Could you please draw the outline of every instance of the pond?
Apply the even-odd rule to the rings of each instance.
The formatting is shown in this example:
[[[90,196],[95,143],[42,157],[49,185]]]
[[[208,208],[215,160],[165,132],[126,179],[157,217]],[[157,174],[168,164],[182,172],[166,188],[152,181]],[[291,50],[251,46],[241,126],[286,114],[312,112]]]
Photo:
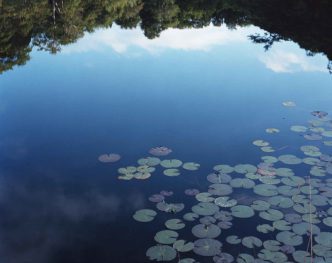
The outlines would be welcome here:
[[[165,0],[67,1],[5,1],[0,2],[0,193],[0,256],[3,263],[66,263],[161,262],[196,263],[332,262],[332,80],[331,76],[332,44],[332,4],[327,1],[232,1],[224,0],[202,1]]]

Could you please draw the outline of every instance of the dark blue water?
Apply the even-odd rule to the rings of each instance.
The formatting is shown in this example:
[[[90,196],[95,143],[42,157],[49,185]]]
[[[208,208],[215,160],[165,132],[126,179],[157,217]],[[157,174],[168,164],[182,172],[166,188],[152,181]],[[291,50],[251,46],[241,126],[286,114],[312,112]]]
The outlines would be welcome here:
[[[212,47],[206,50],[163,49],[153,53],[136,46],[121,54],[109,47],[99,50],[93,49],[79,53],[67,52],[54,56],[43,53],[33,52],[31,61],[25,66],[4,73],[0,78],[0,248],[1,262],[8,263],[48,262],[53,263],[79,263],[148,262],[145,256],[146,249],[155,244],[153,237],[157,231],[164,229],[163,223],[170,217],[162,213],[153,223],[141,224],[132,219],[133,212],[143,208],[153,208],[154,204],[148,201],[149,196],[162,190],[171,190],[176,193],[168,200],[187,204],[186,211],[195,203],[194,198],[184,196],[183,191],[188,188],[197,188],[205,192],[209,184],[205,179],[214,165],[222,163],[233,165],[244,163],[258,164],[263,153],[251,143],[254,139],[268,140],[275,148],[288,147],[271,155],[276,156],[289,153],[299,154],[298,147],[306,143],[300,135],[288,131],[291,125],[306,125],[312,110],[323,110],[332,114],[332,79],[324,68],[326,62],[322,56],[306,58],[303,51],[294,44],[288,42],[283,49],[304,58],[304,66],[282,71],[272,70],[263,63],[261,57],[278,52],[278,45],[272,53],[264,53],[261,47],[246,40]],[[166,146],[174,150],[169,157],[201,164],[201,168],[194,172],[184,172],[178,177],[165,177],[159,167],[149,180],[122,181],[117,179],[117,168],[136,164],[137,160],[148,155],[149,148],[161,145]],[[97,158],[101,153],[118,152],[123,158],[115,164],[101,164]],[[245,231],[246,227],[224,230],[225,236]],[[297,108],[284,108],[281,103],[288,100],[296,102]],[[265,133],[265,128],[274,127],[282,131],[276,135]],[[189,233],[183,231],[190,241],[194,239]],[[324,151],[331,154],[331,150],[325,146]],[[310,64],[320,64],[318,69]]]

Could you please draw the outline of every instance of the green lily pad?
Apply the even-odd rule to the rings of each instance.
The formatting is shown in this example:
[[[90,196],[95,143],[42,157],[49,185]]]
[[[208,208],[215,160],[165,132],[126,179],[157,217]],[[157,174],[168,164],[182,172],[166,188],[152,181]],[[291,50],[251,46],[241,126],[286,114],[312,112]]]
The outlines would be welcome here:
[[[174,242],[173,247],[175,249],[180,252],[188,252],[192,250],[193,250],[194,246],[194,243],[192,242],[187,242],[184,240],[178,240]]]
[[[328,258],[332,258],[332,252],[331,248],[324,246],[320,244],[315,244],[313,247],[313,252],[318,256]]]
[[[197,213],[192,213],[190,212],[185,214],[184,213],[183,219],[187,221],[195,221],[198,217],[199,219],[199,215],[195,214]]]
[[[143,222],[149,222],[153,220],[157,214],[154,210],[148,209],[143,209],[136,211],[133,217],[136,221]]]
[[[279,161],[276,157],[272,156],[264,156],[260,158],[264,161],[263,162],[270,164],[271,164],[275,163]]]
[[[277,191],[282,195],[288,196],[292,196],[296,195],[300,193],[300,190],[297,188],[286,185],[282,185],[277,188]]]
[[[206,225],[202,224],[198,224],[192,228],[192,233],[195,237],[202,238],[214,238],[218,237],[221,233],[221,229],[216,225],[214,224]]]
[[[233,191],[231,187],[229,185],[225,184],[213,184],[209,186],[208,192],[214,195],[223,196],[231,194]]]
[[[310,174],[314,176],[321,177],[325,176],[326,175],[326,171],[321,167],[317,166],[313,166],[310,171]]]
[[[234,235],[230,235],[232,236],[228,236],[226,239],[226,242],[233,245],[240,244],[241,242],[241,240],[238,236]]]
[[[265,131],[268,133],[272,134],[274,133],[278,133],[281,131],[279,129],[275,128],[267,128]]]
[[[293,165],[299,164],[302,163],[302,159],[299,158],[294,155],[288,154],[286,155],[282,155],[278,157],[279,161],[280,161],[286,164]]]
[[[278,178],[273,177],[275,176],[264,176],[262,177],[258,180],[265,184],[273,185],[275,184],[279,184],[281,180]]]
[[[332,217],[327,217],[323,219],[323,223],[328,226],[332,227]]]
[[[276,174],[280,176],[285,177],[293,176],[294,174],[294,172],[289,168],[279,168],[275,170]]]
[[[308,128],[304,126],[296,125],[294,125],[290,127],[291,131],[295,132],[299,132],[302,133],[306,132]]]
[[[280,263],[282,262],[286,262],[288,258],[285,254],[279,251],[271,251],[266,249],[262,249],[258,255],[258,257],[262,260],[269,262],[276,262]]]
[[[149,248],[146,253],[146,255],[150,260],[163,261],[171,261],[176,258],[177,252],[176,254],[176,250],[169,246],[165,245],[158,245]]]
[[[259,184],[254,187],[254,192],[259,195],[264,196],[273,196],[278,194],[277,187],[274,185]]]
[[[242,188],[249,189],[254,187],[255,186],[255,182],[247,178],[235,178],[230,181],[230,185],[234,188]]]
[[[318,214],[308,214],[310,213],[302,215],[302,220],[309,223],[314,224],[319,224],[321,222],[317,215]]]
[[[295,261],[299,263],[308,263],[312,262],[312,260],[309,252],[305,251],[304,251],[299,250],[295,251],[292,255]]]
[[[297,212],[303,214],[312,213],[316,212],[316,207],[311,204],[306,203],[300,204],[298,203],[293,206],[293,209]]]
[[[291,177],[286,177],[281,179],[282,183],[284,183],[284,184],[289,186],[296,187],[301,186],[305,184],[305,180],[303,178],[296,176],[289,176]]]
[[[302,244],[303,243],[303,239],[302,236],[298,235],[293,232],[287,231],[282,231],[284,232],[280,232],[276,235],[276,239],[281,242],[285,244],[285,245],[298,246]]]
[[[173,230],[177,230],[181,229],[185,227],[185,224],[181,221],[183,220],[177,219],[170,219],[165,222],[165,226],[169,229]]]
[[[332,146],[332,141],[323,141],[324,145],[327,146]]]
[[[214,200],[214,202],[215,204],[221,207],[231,207],[236,205],[237,203],[238,202],[234,199],[230,199],[229,197],[219,197]]]
[[[268,209],[268,210],[260,212],[259,215],[262,218],[269,221],[275,221],[279,220],[283,218],[283,213],[278,210],[272,209]]]
[[[261,147],[261,150],[264,152],[268,153],[275,152],[275,150],[270,146],[264,146],[266,147]]]
[[[253,140],[253,145],[260,147],[265,147],[269,145],[269,142],[267,142],[263,140],[255,140],[254,142]]]
[[[221,251],[222,244],[220,241],[213,239],[199,239],[194,242],[195,247],[194,248],[194,253],[195,253],[202,256],[214,256],[220,253]]]
[[[230,175],[226,174],[212,173],[214,174],[209,174],[207,177],[207,179],[209,182],[218,184],[222,183],[226,183],[230,182],[232,178],[231,177]]]
[[[292,231],[296,234],[301,236],[304,235],[308,235],[312,229],[312,234],[315,235],[319,234],[320,232],[320,228],[315,225],[313,225],[307,222],[300,222],[302,223],[297,223],[292,225]]]
[[[216,205],[212,203],[202,203],[202,202],[192,207],[192,211],[197,214],[199,215],[206,216],[215,214],[219,209],[220,208]]]
[[[270,198],[269,197],[268,201],[271,205],[282,208],[289,208],[293,206],[294,202],[290,198],[281,196],[274,196]]]
[[[235,217],[242,218],[248,218],[254,216],[254,211],[251,207],[243,205],[239,205],[231,207],[231,211],[233,216]]]
[[[179,169],[175,169],[173,168],[171,169],[167,169],[163,171],[164,175],[173,177],[174,176],[179,176],[180,174],[180,173]]]
[[[197,261],[191,258],[184,258],[180,260],[179,259],[178,263],[194,263]]]
[[[137,170],[137,168],[133,166],[129,166],[124,168],[119,168],[118,171],[120,174],[125,174],[123,175],[130,174],[134,174]]]
[[[242,244],[246,247],[248,248],[261,247],[263,243],[262,242],[261,240],[256,237],[252,236],[247,236],[249,237],[244,237],[242,240]]]
[[[264,211],[269,209],[270,208],[270,204],[268,202],[261,200],[257,200],[253,201],[253,202],[251,206],[254,210],[259,211]]]
[[[288,222],[284,220],[277,220],[279,221],[274,221],[273,223],[273,227],[278,230],[281,231],[288,231],[292,229],[292,228],[289,222]]]
[[[238,255],[237,260],[236,258],[237,263],[254,263],[255,261],[254,257],[248,254],[242,253]]]
[[[207,192],[203,192],[198,194],[194,197],[200,202],[213,202],[214,200],[214,198],[210,196],[212,196],[213,195]]]
[[[251,173],[255,173],[257,170],[256,166],[249,164],[239,164],[234,167],[235,172],[242,174]]]
[[[200,164],[192,162],[186,162],[188,163],[184,163],[183,166],[184,169],[192,171],[198,170],[200,166]]]
[[[175,159],[171,159],[169,160],[165,160],[161,161],[160,165],[165,168],[178,168],[182,165],[182,161]]]
[[[273,232],[275,230],[274,227],[270,226],[272,225],[266,224],[260,224],[262,225],[258,225],[256,228],[258,232],[265,233],[265,234],[271,232]]]
[[[332,232],[322,232],[320,233],[314,238],[317,243],[323,245],[327,247],[332,248]]]
[[[303,159],[303,163],[314,166],[318,165],[320,162],[321,161],[317,158],[308,157]]]
[[[217,171],[221,173],[227,173],[225,174],[232,173],[234,170],[234,168],[228,165],[217,165],[213,167],[213,170]]]
[[[154,238],[156,242],[160,243],[161,244],[173,244],[179,236],[177,232],[170,230],[164,230],[157,232],[157,233]]]
[[[263,242],[263,244],[264,248],[270,251],[279,251],[280,249],[281,243],[279,241],[275,240],[267,240]]]
[[[139,165],[155,166],[159,165],[161,161],[159,158],[153,157],[145,157],[147,158],[142,158],[137,161]]]
[[[332,131],[325,131],[321,134],[325,137],[332,137]]]

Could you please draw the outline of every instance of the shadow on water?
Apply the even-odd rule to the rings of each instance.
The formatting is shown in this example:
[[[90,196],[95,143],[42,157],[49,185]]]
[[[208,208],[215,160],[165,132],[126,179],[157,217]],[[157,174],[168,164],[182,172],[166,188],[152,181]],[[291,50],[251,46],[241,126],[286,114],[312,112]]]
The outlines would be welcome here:
[[[114,23],[119,25],[123,28],[133,28],[140,26],[144,32],[145,36],[150,39],[158,37],[162,31],[168,28],[200,28],[211,24],[218,26],[225,24],[229,29],[238,26],[255,25],[267,31],[265,34],[248,36],[255,43],[261,43],[267,51],[276,42],[284,40],[291,40],[297,43],[306,50],[309,56],[319,53],[325,54],[329,60],[328,68],[331,72],[332,48],[332,5],[331,1],[321,0],[282,1],[278,0],[269,1],[259,0],[252,1],[246,0],[197,0],[193,1],[179,0],[135,0],[63,1],[59,0],[17,1],[9,1],[5,0],[0,2],[0,73],[10,69],[17,65],[23,65],[30,59],[29,54],[34,47],[55,54],[61,50],[61,46],[72,43],[82,37],[85,32],[91,32],[95,29],[111,27]]]

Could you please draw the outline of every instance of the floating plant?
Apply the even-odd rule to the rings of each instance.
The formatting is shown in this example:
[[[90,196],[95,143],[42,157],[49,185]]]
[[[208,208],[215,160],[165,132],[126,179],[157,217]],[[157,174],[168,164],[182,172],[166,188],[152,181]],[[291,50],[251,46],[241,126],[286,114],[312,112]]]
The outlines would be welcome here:
[[[158,147],[155,147],[150,149],[149,152],[151,155],[158,156],[165,156],[171,153],[172,151],[172,150],[166,147],[162,146]]]
[[[175,249],[170,246],[166,245],[158,245],[152,247],[147,250],[146,255],[150,260],[163,261],[171,261],[175,258],[177,254]]]
[[[143,209],[136,211],[133,217],[136,221],[143,222],[149,222],[153,220],[157,214],[154,210],[148,209]]]
[[[122,157],[118,154],[112,153],[110,154],[103,154],[98,157],[98,159],[100,162],[107,163],[113,163],[119,161],[121,158]]]

